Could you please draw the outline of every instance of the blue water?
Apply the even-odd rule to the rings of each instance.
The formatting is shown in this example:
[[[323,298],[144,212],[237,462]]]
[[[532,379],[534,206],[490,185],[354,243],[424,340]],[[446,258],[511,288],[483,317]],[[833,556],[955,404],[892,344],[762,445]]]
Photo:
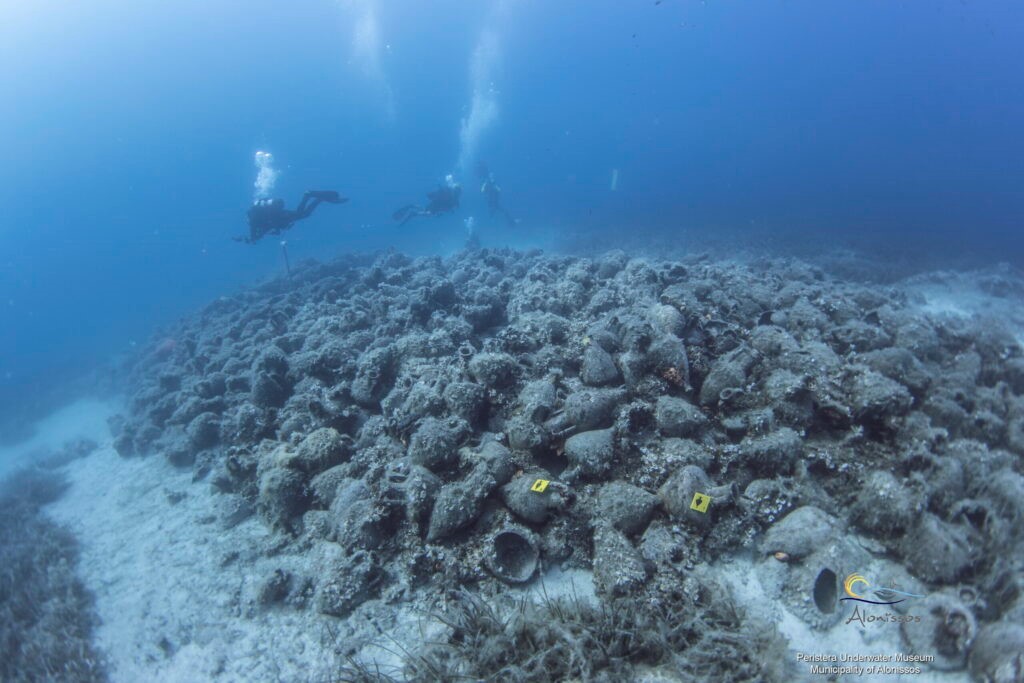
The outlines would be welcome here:
[[[679,0],[359,1],[183,0],[168,2],[38,0],[0,5],[0,307],[0,408],[23,405],[43,388],[151,336],[156,328],[214,298],[282,270],[278,239],[242,246],[229,238],[245,232],[244,213],[253,198],[255,151],[269,150],[280,173],[273,192],[293,205],[306,188],[332,188],[352,197],[345,207],[325,206],[286,236],[292,261],[390,245],[416,253],[449,252],[464,240],[463,218],[474,215],[485,244],[550,244],[563,234],[595,235],[595,241],[629,247],[638,229],[699,244],[701,236],[725,231],[847,240],[880,253],[922,251],[1019,261],[1024,200],[1024,6],[1014,0],[899,2],[894,0],[686,1]],[[467,189],[459,215],[396,227],[389,215],[455,171]],[[511,233],[488,221],[471,168],[485,159],[505,190],[506,205],[522,222]],[[462,121],[476,122],[460,137]]]

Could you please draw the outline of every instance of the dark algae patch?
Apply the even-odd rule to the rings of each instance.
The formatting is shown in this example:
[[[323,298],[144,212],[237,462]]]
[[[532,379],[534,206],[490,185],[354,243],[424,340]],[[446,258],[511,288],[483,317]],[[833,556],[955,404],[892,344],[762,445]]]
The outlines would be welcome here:
[[[692,599],[681,596],[654,605],[619,599],[596,605],[576,597],[543,598],[538,604],[527,599],[492,602],[464,591],[451,595],[445,610],[432,613],[431,618],[447,626],[447,638],[411,650],[404,671],[388,673],[353,663],[342,672],[341,681],[493,681],[554,683],[569,680],[594,681],[631,681],[659,667],[672,671],[675,680],[687,683],[710,680],[745,682],[787,680],[786,643],[763,624],[746,622],[729,600],[703,590]]]
[[[1003,671],[1001,642],[1018,640],[1024,609],[1021,559],[1024,555],[1024,360],[1018,340],[997,321],[927,315],[908,289],[842,279],[816,266],[790,258],[761,258],[743,263],[694,256],[673,260],[632,258],[619,251],[591,258],[479,249],[444,259],[387,254],[296,265],[289,277],[221,299],[164,334],[135,364],[127,413],[114,421],[116,449],[126,457],[157,452],[233,501],[224,529],[255,515],[275,534],[263,553],[300,552],[332,559],[268,583],[266,609],[311,609],[341,619],[385,614],[411,602],[441,631],[426,644],[400,644],[401,670],[381,672],[349,643],[351,680],[387,675],[412,680],[629,680],[649,670],[684,680],[787,680],[789,660],[775,627],[746,614],[718,572],[719,562],[744,553],[755,557],[767,601],[778,601],[813,629],[829,630],[848,615],[844,578],[880,567],[933,616],[902,628],[903,643],[953,670]],[[596,597],[523,601],[513,596],[554,568],[591,572]]]
[[[66,486],[60,474],[48,469],[25,469],[0,482],[0,654],[0,681],[98,682],[107,680],[102,657],[92,644],[92,634],[96,623],[92,597],[74,573],[78,558],[78,543],[71,534],[45,517],[39,509],[60,497]]]

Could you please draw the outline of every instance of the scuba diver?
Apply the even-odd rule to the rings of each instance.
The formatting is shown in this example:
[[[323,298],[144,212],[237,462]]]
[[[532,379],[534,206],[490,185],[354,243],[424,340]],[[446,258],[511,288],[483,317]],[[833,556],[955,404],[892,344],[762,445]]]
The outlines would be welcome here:
[[[248,236],[236,236],[233,240],[253,244],[268,234],[278,234],[291,228],[295,222],[309,217],[321,202],[339,204],[349,201],[335,191],[306,191],[295,211],[287,210],[282,199],[257,199],[247,213],[250,231]]]
[[[482,183],[480,191],[484,196],[490,215],[493,219],[498,214],[503,216],[508,227],[513,227],[517,222],[508,211],[501,203],[501,189],[496,182],[492,174],[485,163],[480,163],[477,169],[478,177]]]
[[[404,206],[393,213],[393,219],[403,225],[417,216],[439,216],[453,211],[459,207],[461,191],[461,185],[456,183],[452,174],[448,174],[445,179],[445,183],[441,185],[435,190],[427,194],[428,200],[427,207],[420,207],[412,204]]]

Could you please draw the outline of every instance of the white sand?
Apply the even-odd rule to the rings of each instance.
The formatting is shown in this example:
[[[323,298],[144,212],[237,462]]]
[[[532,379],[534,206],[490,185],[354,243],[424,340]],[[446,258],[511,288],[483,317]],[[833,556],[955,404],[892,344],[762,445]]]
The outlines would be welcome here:
[[[101,620],[95,642],[108,658],[112,682],[290,681],[333,681],[346,660],[335,651],[350,648],[364,661],[377,661],[385,672],[398,668],[402,649],[413,650],[425,639],[437,637],[437,623],[425,623],[418,608],[368,601],[345,621],[287,605],[260,607],[255,598],[260,581],[280,567],[296,575],[311,574],[321,555],[316,549],[302,554],[277,546],[277,540],[255,516],[227,531],[221,526],[219,508],[229,497],[212,491],[207,482],[192,483],[192,471],[174,468],[162,456],[123,459],[113,450],[105,419],[118,407],[114,403],[85,402],[43,421],[42,437],[16,451],[27,454],[46,446],[55,447],[84,434],[101,444],[95,452],[64,467],[71,486],[63,498],[46,508],[48,515],[74,532],[82,544],[78,574],[96,597],[96,610]]]
[[[20,443],[0,448],[0,477],[58,449],[67,442],[80,438],[88,438],[98,443],[110,437],[106,422],[106,418],[118,410],[118,401],[111,400],[83,399],[61,409],[40,421],[34,427],[32,437]]]
[[[192,484],[190,471],[176,469],[159,457],[123,459],[110,446],[109,434],[96,452],[65,467],[72,485],[63,498],[47,508],[48,514],[72,530],[83,543],[79,574],[96,596],[101,625],[97,633],[97,644],[108,655],[113,681],[202,681],[214,678],[225,681],[326,680],[336,665],[330,640],[322,627],[324,618],[312,612],[285,607],[257,610],[252,604],[255,583],[270,572],[296,558],[265,558],[257,552],[270,539],[263,525],[253,518],[225,533],[217,522],[216,505],[220,502],[205,483]],[[171,503],[168,492],[186,493],[179,503]],[[224,565],[224,558],[239,551],[242,559]]]
[[[552,567],[525,589],[534,602],[540,603],[547,599],[577,599],[584,603],[597,604],[598,599],[596,593],[592,572],[579,569],[570,569],[564,570],[558,567]]]
[[[930,273],[910,278],[902,283],[902,288],[918,300],[918,308],[922,314],[937,318],[950,317],[967,319],[977,317],[998,322],[1013,334],[1020,345],[1024,348],[1024,300],[1012,294],[997,296],[984,290],[981,285],[980,280],[998,273],[997,269],[993,271],[967,272],[942,272]]]

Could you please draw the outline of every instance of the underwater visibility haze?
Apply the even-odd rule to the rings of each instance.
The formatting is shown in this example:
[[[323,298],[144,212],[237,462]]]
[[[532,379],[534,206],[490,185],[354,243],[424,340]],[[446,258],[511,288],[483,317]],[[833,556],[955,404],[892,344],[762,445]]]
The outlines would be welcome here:
[[[19,471],[1,490],[0,547],[22,574],[0,581],[8,680],[372,680],[375,661],[395,680],[736,680],[791,680],[820,675],[813,653],[874,650],[931,656],[920,673],[889,671],[862,680],[1019,681],[1024,635],[1024,567],[1004,549],[1024,550],[1024,279],[1024,5],[1010,0],[763,0],[430,0],[179,0],[172,2],[0,2],[0,475]],[[899,601],[928,603],[919,629],[898,620],[872,641],[845,618],[884,578]],[[508,629],[531,635],[521,651],[501,639]],[[54,592],[73,596],[49,612],[41,607]],[[555,621],[568,637],[551,639],[539,623]],[[259,653],[267,637],[280,644],[276,660]],[[181,599],[192,581],[211,601]],[[399,657],[372,630],[402,642]],[[162,551],[147,539],[174,533]]]
[[[2,16],[4,164],[0,168],[0,194],[4,208],[2,278],[5,310],[0,372],[6,401],[129,345],[191,307],[281,267],[273,244],[244,250],[232,242],[252,198],[253,154],[262,148],[272,152],[281,172],[275,189],[292,204],[304,190],[325,184],[353,198],[349,205],[287,235],[293,259],[389,245],[420,252],[460,247],[462,218],[482,212],[467,201],[459,218],[395,229],[390,210],[421,195],[451,171],[469,188],[475,161],[487,161],[523,221],[515,231],[492,238],[491,245],[540,243],[566,232],[598,235],[611,246],[636,229],[671,236],[687,229],[687,248],[722,230],[859,239],[878,252],[926,250],[1012,259],[1020,254],[1024,144],[1019,133],[1024,107],[1023,12],[1014,2],[564,2],[299,2],[74,3],[43,0],[30,6],[6,4]]]

